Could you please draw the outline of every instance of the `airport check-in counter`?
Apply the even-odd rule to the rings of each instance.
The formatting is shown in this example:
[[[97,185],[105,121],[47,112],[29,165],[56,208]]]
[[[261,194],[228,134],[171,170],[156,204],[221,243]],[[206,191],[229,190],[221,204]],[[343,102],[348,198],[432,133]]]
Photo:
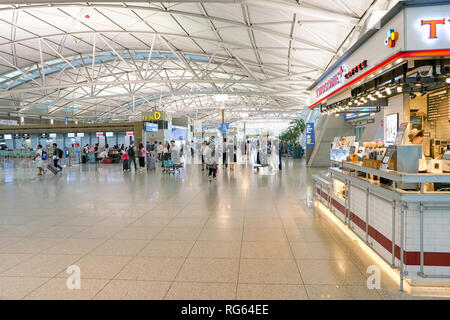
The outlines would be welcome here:
[[[405,173],[389,170],[383,170],[365,167],[361,163],[344,161],[341,167],[332,167],[326,172],[313,176],[313,197],[315,205],[330,211],[374,251],[393,267],[399,270],[401,291],[404,279],[411,285],[424,286],[450,286],[450,187],[450,173],[437,174],[427,173]],[[407,191],[398,186],[409,186]]]

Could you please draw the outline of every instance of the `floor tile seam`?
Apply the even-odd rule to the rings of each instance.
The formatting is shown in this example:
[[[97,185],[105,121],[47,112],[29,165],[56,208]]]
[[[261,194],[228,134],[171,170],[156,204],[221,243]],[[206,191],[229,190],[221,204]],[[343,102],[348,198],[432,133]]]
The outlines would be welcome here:
[[[175,281],[186,263],[187,260],[193,249],[197,243],[199,238],[201,234],[205,228],[206,224],[209,220],[210,219],[210,215],[209,215],[207,220],[203,226],[202,227],[196,238],[193,242],[192,246],[191,247],[184,258],[184,259],[173,279],[173,281],[169,287],[169,288],[163,298],[164,299],[166,299],[168,293],[172,287]]]
[[[182,211],[193,201],[195,197],[188,202],[186,204],[183,208],[179,210],[177,214],[172,217],[168,223],[168,224],[172,222],[175,218],[179,216]],[[131,259],[129,263],[120,270],[121,273],[134,259],[140,255],[141,252],[145,249],[148,244],[142,248],[137,254],[135,258],[133,259]],[[149,243],[157,237],[163,230],[167,228],[167,224],[165,227],[161,228],[161,230],[156,234],[153,237],[150,241]],[[184,261],[180,266],[174,279],[175,279],[184,264]],[[172,285],[171,283],[164,295],[163,299],[164,299],[170,289]],[[195,243],[194,243],[190,250],[191,250]],[[118,276],[116,275],[121,274],[119,273],[115,275]],[[108,283],[112,281],[112,280],[108,282]],[[175,197],[175,196],[176,195],[172,196]],[[97,293],[96,297],[98,295]]]
[[[237,282],[239,283],[240,275],[241,264],[242,258],[243,247],[244,235],[244,228],[242,228],[241,238],[240,255],[239,259],[238,268]],[[243,224],[244,226],[245,224],[247,211],[248,191],[248,189],[246,192],[244,205]],[[235,295],[235,299],[237,300],[238,294],[238,288],[236,285]]]
[[[286,237],[289,246],[290,252],[292,256],[295,259],[295,255],[288,237],[287,234],[285,226],[283,224],[283,231]],[[295,260],[295,264],[302,283],[304,286],[304,282],[305,283],[299,266],[296,260]],[[275,208],[276,211],[280,220],[281,220],[281,217],[278,208]],[[305,290],[308,300],[312,300],[311,299],[308,293],[305,288]],[[272,201],[274,201],[275,200],[272,195]]]

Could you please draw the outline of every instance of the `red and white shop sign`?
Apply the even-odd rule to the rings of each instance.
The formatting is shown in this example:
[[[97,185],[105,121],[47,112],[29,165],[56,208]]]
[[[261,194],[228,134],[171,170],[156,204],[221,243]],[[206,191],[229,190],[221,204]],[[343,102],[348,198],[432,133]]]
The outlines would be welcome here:
[[[348,71],[347,67],[345,65],[341,65],[337,73],[335,74],[328,80],[323,84],[316,89],[316,98],[319,98],[323,96],[329,91],[333,88],[338,87],[338,86],[343,84],[344,80],[344,76]]]
[[[441,5],[420,6],[414,7],[407,7],[405,17],[406,40],[405,44],[408,51],[415,50],[427,50],[446,49],[450,48],[450,5],[449,3]]]
[[[129,136],[134,136],[134,132],[126,132],[126,134],[124,135]]]
[[[104,133],[102,132],[97,132],[96,135],[98,137],[103,137],[104,135]]]

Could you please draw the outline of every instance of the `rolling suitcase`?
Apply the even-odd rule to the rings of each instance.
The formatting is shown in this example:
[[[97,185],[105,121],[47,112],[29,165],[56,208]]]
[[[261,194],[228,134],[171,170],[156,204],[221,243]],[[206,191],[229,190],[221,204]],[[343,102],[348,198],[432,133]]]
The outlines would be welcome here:
[[[156,168],[156,158],[152,157],[149,157],[148,162],[149,166],[148,167],[149,170],[155,170]]]
[[[129,169],[129,160],[127,159],[128,160],[123,160],[123,169],[124,171],[128,171]]]
[[[57,175],[59,171],[53,164],[48,164],[47,167],[49,170],[50,171],[55,175]]]

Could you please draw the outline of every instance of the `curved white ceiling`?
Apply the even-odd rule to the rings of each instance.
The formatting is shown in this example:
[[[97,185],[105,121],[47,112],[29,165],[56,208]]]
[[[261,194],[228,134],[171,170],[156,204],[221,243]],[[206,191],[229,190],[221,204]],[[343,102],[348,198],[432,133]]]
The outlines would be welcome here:
[[[238,119],[243,112],[251,118],[265,117],[280,118],[295,117],[308,102],[307,87],[357,39],[360,27],[371,9],[388,5],[388,0],[342,0],[330,1],[308,0],[301,1],[287,0],[246,0],[143,2],[99,2],[79,3],[63,1],[45,2],[31,0],[25,4],[0,4],[0,112],[15,112],[103,121],[136,119],[141,112],[157,108],[212,121],[219,118],[220,108],[225,108],[228,120]],[[227,101],[219,101],[216,95],[225,93],[230,97]]]

